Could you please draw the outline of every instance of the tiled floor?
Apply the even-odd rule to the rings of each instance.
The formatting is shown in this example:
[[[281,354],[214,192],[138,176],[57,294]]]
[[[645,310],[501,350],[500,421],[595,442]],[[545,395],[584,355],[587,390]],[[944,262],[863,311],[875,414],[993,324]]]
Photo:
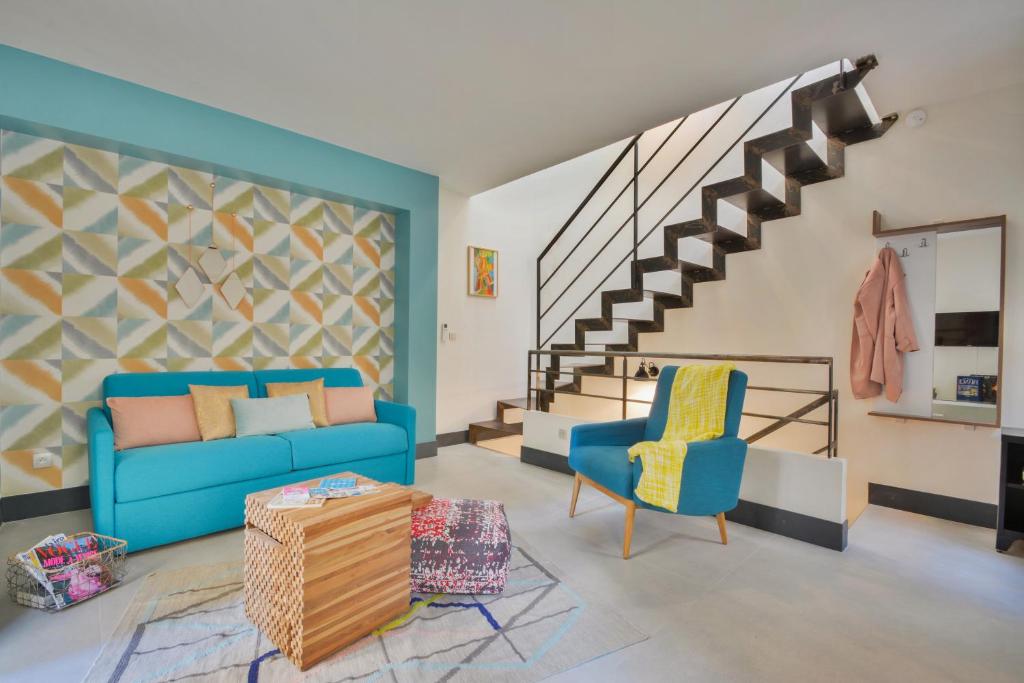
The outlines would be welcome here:
[[[651,639],[558,675],[554,681],[882,681],[1020,681],[1024,665],[1024,560],[1021,550],[1003,556],[993,551],[994,532],[871,506],[850,531],[850,547],[842,554],[734,524],[730,526],[730,545],[719,545],[714,519],[678,517],[642,511],[638,514],[631,561],[619,559],[623,522],[621,509],[596,492],[583,489],[576,519],[567,519],[570,478],[468,444],[441,449],[439,457],[418,462],[418,485],[438,495],[503,499],[513,531],[574,584],[598,596]],[[240,532],[233,531],[131,556],[131,583],[56,616],[0,603],[0,681],[76,681],[88,670],[104,639],[110,635],[144,574],[158,568],[210,563],[240,556]],[[0,551],[5,556],[52,531],[86,528],[88,514],[70,513],[0,526]]]

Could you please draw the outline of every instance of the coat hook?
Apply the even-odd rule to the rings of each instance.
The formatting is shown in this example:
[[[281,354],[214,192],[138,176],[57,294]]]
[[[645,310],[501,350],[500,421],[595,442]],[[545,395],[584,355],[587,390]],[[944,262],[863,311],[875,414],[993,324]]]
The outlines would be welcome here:
[[[919,246],[922,248],[928,247],[928,245],[927,238],[922,238]]]
[[[902,257],[908,257],[910,256],[909,249],[906,247],[904,247],[900,255]]]

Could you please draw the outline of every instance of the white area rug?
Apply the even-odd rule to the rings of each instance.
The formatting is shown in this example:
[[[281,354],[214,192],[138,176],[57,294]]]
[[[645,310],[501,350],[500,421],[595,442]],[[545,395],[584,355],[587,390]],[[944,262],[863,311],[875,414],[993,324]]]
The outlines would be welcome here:
[[[513,548],[510,577],[504,594],[484,596],[415,594],[407,614],[303,673],[296,669],[245,617],[242,602],[242,575],[239,563],[203,566],[149,575],[116,631],[85,680],[136,683],[155,681],[408,681],[473,681],[534,682],[648,638],[612,611],[580,595],[561,579],[557,570],[538,561],[533,553],[517,545]]]

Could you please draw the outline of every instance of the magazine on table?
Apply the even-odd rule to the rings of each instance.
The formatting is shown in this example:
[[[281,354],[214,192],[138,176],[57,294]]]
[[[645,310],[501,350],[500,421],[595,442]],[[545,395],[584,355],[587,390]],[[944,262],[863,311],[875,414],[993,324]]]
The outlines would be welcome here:
[[[288,486],[281,489],[267,504],[267,509],[291,509],[314,508],[321,507],[324,503],[323,498],[311,498],[309,487],[301,486]]]
[[[357,481],[355,477],[335,477],[322,479],[318,488],[333,489],[350,489],[356,487]]]
[[[343,488],[316,487],[309,489],[309,494],[312,499],[338,499],[373,494],[381,490],[377,485],[368,484],[368,485],[355,486]]]

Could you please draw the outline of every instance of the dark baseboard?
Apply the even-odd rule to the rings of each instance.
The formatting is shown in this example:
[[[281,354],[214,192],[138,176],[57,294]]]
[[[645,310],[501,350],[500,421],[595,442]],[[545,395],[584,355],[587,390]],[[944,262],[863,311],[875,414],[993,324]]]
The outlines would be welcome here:
[[[731,521],[834,550],[843,551],[847,546],[847,538],[848,526],[846,522],[838,523],[756,503],[740,500],[736,508],[726,513],[727,519]],[[567,457],[539,449],[523,446],[520,458],[522,462],[571,475],[575,473],[569,465]]]
[[[0,499],[0,520],[5,522],[70,511],[90,508],[90,499],[88,486],[80,486],[71,488],[35,493],[10,496],[6,496]]]
[[[727,520],[834,550],[843,551],[847,548],[848,522],[838,523],[782,509],[747,501],[741,499],[733,510],[726,512]]]
[[[429,442],[417,443],[415,451],[415,457],[417,460],[437,456],[438,441],[434,440]]]
[[[563,473],[572,475],[576,472],[569,466],[567,457],[561,455],[530,447],[522,446],[520,458],[521,462],[532,465],[541,467]]]
[[[436,439],[438,447],[445,447],[469,442],[469,429],[453,432],[438,434]]]
[[[869,503],[961,523],[996,529],[998,505],[993,504],[874,483],[869,483]]]
[[[418,443],[416,446],[416,460],[430,457],[434,457],[438,455],[438,448],[448,446],[464,443],[468,441],[468,430],[464,430],[450,433],[437,434],[435,440],[428,442]]]

